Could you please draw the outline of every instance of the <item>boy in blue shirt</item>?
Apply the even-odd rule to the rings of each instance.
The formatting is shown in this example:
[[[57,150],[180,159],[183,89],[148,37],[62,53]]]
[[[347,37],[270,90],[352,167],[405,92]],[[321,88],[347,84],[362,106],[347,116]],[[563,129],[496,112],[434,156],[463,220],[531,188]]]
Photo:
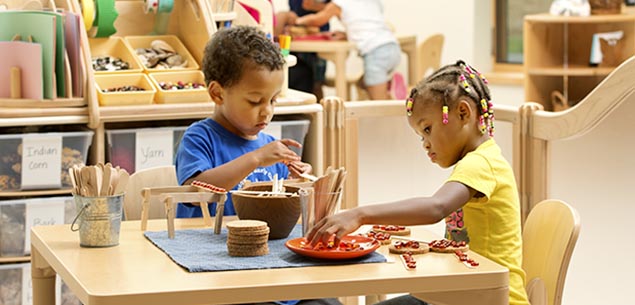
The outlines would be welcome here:
[[[189,184],[195,179],[227,189],[239,189],[245,179],[252,181],[270,181],[276,173],[280,178],[296,177],[299,173],[309,173],[313,168],[302,160],[289,146],[301,147],[300,143],[290,139],[277,140],[272,136],[261,132],[272,119],[275,101],[281,90],[284,78],[283,69],[284,60],[278,47],[266,38],[264,33],[254,27],[238,26],[217,31],[206,46],[202,65],[209,94],[216,106],[211,117],[197,122],[188,127],[183,136],[177,152],[176,165],[178,182],[183,185]],[[315,300],[302,300],[280,301],[258,304],[309,305],[342,305],[337,299],[317,299]],[[177,207],[177,217],[202,217],[201,207],[180,203]],[[229,195],[225,204],[224,215],[235,215],[235,211]],[[215,205],[209,205],[211,216],[215,213]]]
[[[245,179],[252,181],[271,181],[276,173],[279,178],[297,177],[297,174],[310,172],[313,168],[300,160],[301,158],[288,146],[301,147],[301,144],[291,139],[276,140],[273,136],[261,132],[270,122],[273,116],[274,104],[282,86],[284,77],[283,70],[284,60],[278,48],[257,29],[252,27],[239,26],[218,31],[206,46],[202,64],[209,95],[216,106],[211,117],[193,123],[184,134],[177,152],[176,165],[178,182],[183,185],[189,184],[194,180],[206,182],[229,190],[241,188]],[[191,204],[179,204],[177,208],[177,217],[185,218],[194,217],[202,217],[201,209]],[[229,195],[224,210],[224,215],[236,215],[235,211]],[[210,206],[210,214],[214,216],[215,204]]]

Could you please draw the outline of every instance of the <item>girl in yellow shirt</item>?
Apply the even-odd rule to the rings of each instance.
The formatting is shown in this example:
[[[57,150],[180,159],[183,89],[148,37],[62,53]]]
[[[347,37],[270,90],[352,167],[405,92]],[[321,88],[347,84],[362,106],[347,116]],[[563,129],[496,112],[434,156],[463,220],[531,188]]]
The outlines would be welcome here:
[[[521,269],[522,257],[522,240],[520,220],[520,205],[513,171],[502,155],[500,148],[493,139],[494,117],[490,95],[486,79],[474,68],[462,61],[443,67],[418,84],[411,92],[406,102],[407,119],[410,126],[421,138],[423,147],[431,161],[444,168],[454,167],[451,175],[435,194],[429,197],[419,197],[380,204],[363,206],[348,210],[323,219],[316,224],[307,236],[314,245],[320,241],[325,243],[334,236],[337,245],[340,238],[365,224],[378,224],[413,225],[431,224],[446,219],[446,239],[469,242],[470,249],[508,268],[510,272],[509,291],[510,296],[509,303],[513,305],[529,305],[524,286],[526,273]],[[380,305],[397,304],[428,304],[411,296],[407,295],[381,302]]]

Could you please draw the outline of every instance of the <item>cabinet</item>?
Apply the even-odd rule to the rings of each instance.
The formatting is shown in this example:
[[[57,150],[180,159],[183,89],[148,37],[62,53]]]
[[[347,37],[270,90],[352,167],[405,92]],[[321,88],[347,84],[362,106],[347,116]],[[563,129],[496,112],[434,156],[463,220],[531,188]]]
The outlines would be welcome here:
[[[635,14],[595,15],[587,17],[576,17],[554,16],[546,14],[525,16],[523,40],[524,50],[524,77],[525,100],[542,104],[545,110],[560,110],[574,105],[582,99],[622,62],[635,54]],[[590,66],[591,49],[594,33],[623,31],[623,37],[614,45],[610,45],[603,40],[599,40],[604,58],[598,66]]]

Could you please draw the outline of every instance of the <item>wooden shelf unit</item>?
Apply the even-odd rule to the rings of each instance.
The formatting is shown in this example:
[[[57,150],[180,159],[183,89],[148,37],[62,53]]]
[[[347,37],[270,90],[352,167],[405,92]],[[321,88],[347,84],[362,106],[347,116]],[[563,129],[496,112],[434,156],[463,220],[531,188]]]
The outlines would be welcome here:
[[[569,106],[573,106],[584,97],[622,62],[635,54],[635,14],[629,13],[611,15],[594,15],[587,17],[570,17],[542,14],[525,16],[523,40],[524,47],[525,101],[541,103],[546,110],[553,110],[551,98],[553,92],[557,91],[563,95]],[[605,60],[596,67],[590,65],[590,58],[593,34],[623,30],[624,34],[614,47],[616,52],[607,52],[603,49]]]
[[[105,123],[200,119],[210,116],[214,108],[214,104],[210,102],[179,104],[160,104],[100,107],[96,93],[94,75],[91,64],[92,56],[83,22],[80,22],[81,34],[82,58],[85,64],[84,98],[44,100],[39,101],[23,99],[18,100],[0,99],[0,127],[24,127],[34,125],[87,125],[94,133],[89,159],[91,163],[105,162]],[[167,34],[178,36],[199,64],[202,60],[204,46],[216,30],[213,14],[208,13],[207,0],[183,0],[176,1],[171,15]],[[312,164],[315,174],[322,174],[324,166],[324,115],[322,106],[318,104],[314,95],[290,89],[287,95],[278,99],[275,115],[285,115],[302,114],[309,117],[311,124],[305,143],[306,161]],[[114,24],[118,32],[113,36],[145,35],[153,31],[155,15],[143,13],[144,0],[120,0],[115,3],[119,16]],[[0,200],[16,197],[25,197],[70,195],[70,189],[41,190],[8,192],[0,192]],[[81,12],[79,0],[55,0],[49,2],[56,7],[75,12]],[[0,257],[0,263],[18,263],[31,261],[28,255],[18,257]],[[226,19],[236,17],[232,14],[220,16]]]

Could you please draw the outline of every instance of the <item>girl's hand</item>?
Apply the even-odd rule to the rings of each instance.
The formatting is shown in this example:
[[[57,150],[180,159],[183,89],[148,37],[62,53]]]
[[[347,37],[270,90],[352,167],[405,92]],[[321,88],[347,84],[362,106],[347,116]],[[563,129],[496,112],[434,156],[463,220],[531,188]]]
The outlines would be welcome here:
[[[335,245],[338,245],[342,237],[356,230],[362,224],[354,208],[352,209],[329,216],[317,222],[310,231],[306,237],[312,246],[316,245],[320,242],[325,245],[331,240],[333,240]]]
[[[310,174],[312,171],[312,167],[310,164],[302,162],[303,161],[292,161],[294,162],[289,162],[288,161],[287,166],[289,169],[291,178],[300,178],[299,174]]]
[[[258,164],[263,167],[272,165],[279,162],[293,162],[300,161],[301,158],[293,151],[288,146],[292,146],[300,148],[303,146],[296,141],[291,139],[282,139],[270,143],[254,151],[258,160]]]

